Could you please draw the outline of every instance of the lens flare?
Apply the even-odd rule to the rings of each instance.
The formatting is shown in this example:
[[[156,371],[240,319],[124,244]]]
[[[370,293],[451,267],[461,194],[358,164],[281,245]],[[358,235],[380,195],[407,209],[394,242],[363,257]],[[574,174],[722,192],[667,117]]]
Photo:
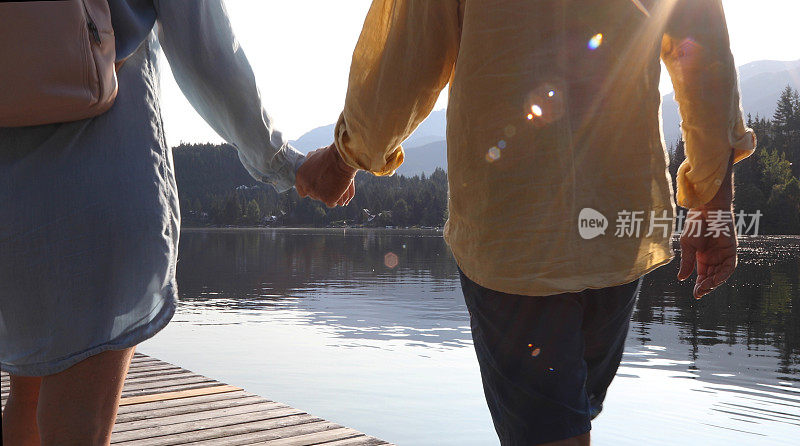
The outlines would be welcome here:
[[[384,259],[384,263],[387,268],[393,269],[398,266],[399,262],[399,259],[397,255],[391,252],[390,252],[385,255]]]
[[[489,149],[486,155],[486,161],[490,163],[496,161],[500,158],[501,154],[500,150],[498,147],[494,146],[493,147]]]
[[[498,148],[501,149],[505,149],[507,145],[506,141],[504,140],[500,140],[497,145]]]
[[[641,2],[640,0],[631,0],[634,4],[646,17],[651,17],[650,13],[647,9]]]
[[[588,47],[591,50],[595,50],[599,48],[602,44],[603,42],[603,33],[599,33],[595,35],[589,40]]]
[[[540,117],[543,115],[543,111],[541,107],[539,105],[535,104],[531,106],[531,111],[534,117]]]

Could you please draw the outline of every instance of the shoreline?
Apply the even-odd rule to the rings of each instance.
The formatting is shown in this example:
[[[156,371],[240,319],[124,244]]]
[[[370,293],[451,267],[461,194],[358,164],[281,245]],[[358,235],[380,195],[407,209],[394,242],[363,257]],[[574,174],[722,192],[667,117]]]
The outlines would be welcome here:
[[[183,232],[263,232],[269,231],[284,232],[340,232],[344,233],[349,232],[361,233],[370,232],[396,232],[419,233],[431,233],[442,234],[444,228],[408,228],[366,227],[255,227],[238,226],[234,227],[182,227],[179,229]]]
[[[288,232],[340,232],[344,233],[349,232],[359,233],[364,232],[373,232],[418,233],[443,234],[444,227],[430,227],[426,228],[418,227],[408,227],[404,228],[392,227],[295,227],[288,226],[284,227],[240,226],[222,227],[200,226],[183,226],[179,229],[183,232],[251,232],[265,231]],[[794,234],[761,234],[757,235],[738,235],[739,242],[763,238],[786,239],[800,239],[800,235]],[[678,242],[679,234],[675,233],[672,237],[672,242]]]

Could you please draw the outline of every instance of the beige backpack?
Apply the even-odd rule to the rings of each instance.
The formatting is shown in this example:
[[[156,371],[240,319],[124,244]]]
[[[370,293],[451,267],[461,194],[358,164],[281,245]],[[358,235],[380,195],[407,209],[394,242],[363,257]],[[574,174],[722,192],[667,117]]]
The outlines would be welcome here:
[[[60,0],[56,1],[32,1],[0,2],[0,127],[17,127],[74,121],[100,115],[112,106],[117,93],[117,81],[115,67],[115,42],[109,7],[107,0]]]

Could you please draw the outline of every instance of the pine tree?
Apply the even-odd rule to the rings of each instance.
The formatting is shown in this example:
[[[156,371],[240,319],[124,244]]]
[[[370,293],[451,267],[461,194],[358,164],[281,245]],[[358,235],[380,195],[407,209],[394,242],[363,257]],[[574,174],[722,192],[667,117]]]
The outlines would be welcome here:
[[[773,135],[776,149],[785,154],[787,159],[792,163],[795,175],[800,174],[800,94],[788,85],[782,92],[779,98],[776,110],[772,119]]]
[[[245,224],[253,226],[258,224],[261,219],[261,211],[259,206],[255,199],[250,199],[252,200],[248,201],[245,207],[245,213],[244,218]]]
[[[238,224],[242,214],[242,209],[240,204],[235,194],[232,194],[228,196],[224,209],[223,214],[224,224],[233,225]]]
[[[773,118],[774,123],[779,132],[783,132],[787,130],[790,124],[794,120],[796,109],[796,103],[794,99],[794,94],[796,93],[788,84],[781,93]]]

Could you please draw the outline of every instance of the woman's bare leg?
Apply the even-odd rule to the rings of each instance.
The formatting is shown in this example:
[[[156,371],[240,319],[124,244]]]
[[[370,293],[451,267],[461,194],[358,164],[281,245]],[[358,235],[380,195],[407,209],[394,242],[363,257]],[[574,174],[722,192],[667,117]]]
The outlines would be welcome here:
[[[106,351],[86,359],[60,373],[43,377],[39,393],[37,420],[42,446],[59,445],[103,446],[109,444],[111,433],[114,425],[120,397],[123,385],[135,347],[118,351]]]
[[[2,424],[2,444],[8,446],[40,446],[40,441],[36,418],[40,386],[42,377],[30,377],[10,375],[10,393],[5,407],[3,411]]]

